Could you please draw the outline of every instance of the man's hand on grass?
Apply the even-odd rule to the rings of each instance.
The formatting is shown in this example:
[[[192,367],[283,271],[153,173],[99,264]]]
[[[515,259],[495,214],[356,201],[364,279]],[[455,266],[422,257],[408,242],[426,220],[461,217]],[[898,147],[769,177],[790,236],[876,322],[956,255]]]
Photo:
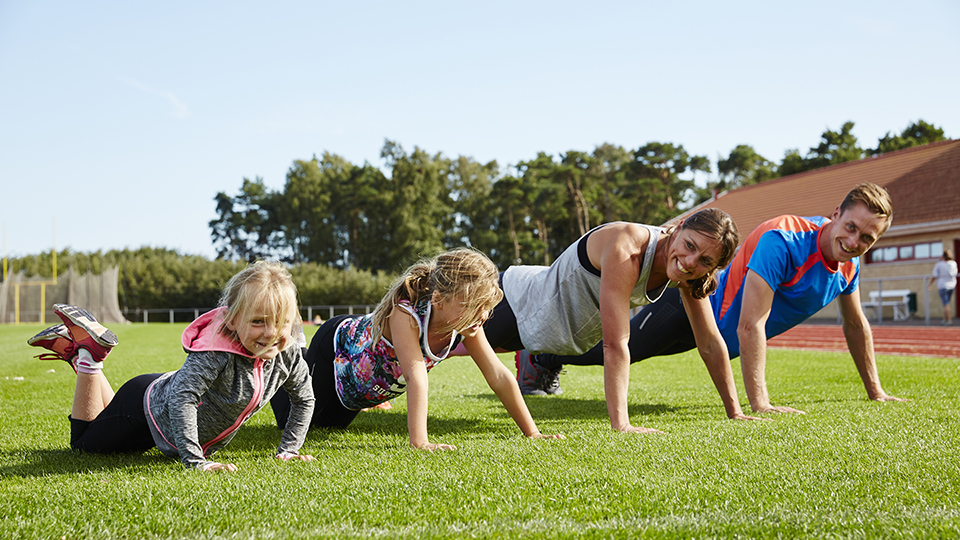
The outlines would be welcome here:
[[[901,398],[894,396],[889,395],[885,393],[882,393],[876,396],[870,398],[875,401],[886,402],[890,401],[899,402],[906,402],[911,401],[911,399],[905,398]]]
[[[754,412],[759,414],[766,413],[786,413],[799,414],[803,415],[806,414],[804,411],[789,407],[785,406],[776,406],[768,405],[762,407],[754,408]]]

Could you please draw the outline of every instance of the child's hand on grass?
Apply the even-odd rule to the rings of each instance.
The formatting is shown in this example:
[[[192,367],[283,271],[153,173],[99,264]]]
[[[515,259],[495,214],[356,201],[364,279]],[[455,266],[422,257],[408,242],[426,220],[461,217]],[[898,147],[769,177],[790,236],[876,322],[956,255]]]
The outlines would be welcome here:
[[[300,455],[295,453],[287,452],[276,454],[275,458],[285,461],[297,460],[304,461],[313,461],[314,457],[310,455]]]
[[[528,438],[535,439],[559,439],[563,440],[567,438],[563,434],[559,434],[545,435],[537,431],[536,433],[528,436]]]
[[[230,472],[234,472],[238,470],[238,467],[234,464],[224,464],[216,462],[207,462],[202,469],[205,472],[217,472],[221,471]]]
[[[417,449],[424,450],[432,452],[436,450],[456,450],[456,446],[452,445],[426,442],[417,444],[411,443],[412,447]]]
[[[624,433],[649,434],[663,434],[664,432],[654,429],[635,426],[628,424],[626,426],[622,426],[616,429]]]

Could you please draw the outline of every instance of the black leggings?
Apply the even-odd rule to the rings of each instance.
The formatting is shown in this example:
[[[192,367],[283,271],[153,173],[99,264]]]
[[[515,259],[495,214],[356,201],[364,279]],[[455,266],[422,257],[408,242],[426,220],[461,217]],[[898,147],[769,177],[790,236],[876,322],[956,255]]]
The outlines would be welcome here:
[[[312,384],[316,400],[313,416],[310,424],[314,427],[323,427],[346,428],[361,411],[347,409],[341,403],[336,391],[334,376],[334,338],[337,327],[344,319],[360,317],[360,315],[340,315],[327,320],[317,331],[312,339],[305,359],[312,378]],[[271,404],[277,424],[281,429],[285,427],[291,407],[289,396],[285,389],[280,388],[271,400]]]
[[[644,307],[630,322],[630,335],[628,345],[631,363],[643,360],[655,356],[663,356],[676,354],[696,348],[696,341],[678,290],[674,288],[667,288],[659,300]],[[564,364],[579,365],[603,365],[603,341],[581,356],[565,356],[550,354],[538,354],[536,358],[537,365],[549,369],[561,368]]]
[[[517,351],[525,348],[520,339],[517,320],[513,311],[505,296],[494,308],[491,316],[483,325],[485,335],[493,350]],[[502,290],[503,273],[500,273],[499,284]]]
[[[125,383],[116,393],[113,399],[93,421],[84,421],[70,417],[71,427],[71,445],[72,449],[95,453],[141,453],[154,447],[155,443],[149,429],[143,407],[143,399],[148,386],[163,374],[156,373],[137,376]]]
[[[516,351],[525,348],[520,337],[516,317],[505,296],[494,308],[491,316],[483,325],[485,335],[493,350]]]

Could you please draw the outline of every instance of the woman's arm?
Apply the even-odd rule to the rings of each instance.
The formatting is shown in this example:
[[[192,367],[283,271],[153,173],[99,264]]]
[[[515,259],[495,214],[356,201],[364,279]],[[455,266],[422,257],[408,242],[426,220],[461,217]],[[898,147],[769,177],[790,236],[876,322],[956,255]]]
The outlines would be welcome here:
[[[544,438],[563,439],[564,435],[544,435],[540,433],[523,399],[516,381],[513,375],[499,359],[489,344],[481,327],[474,336],[464,338],[463,345],[481,371],[487,383],[501,401],[510,416],[514,420],[525,436],[533,438]]]
[[[740,420],[757,420],[761,418],[744,415],[739,402],[727,347],[720,333],[708,298],[698,299],[693,298],[688,287],[680,286],[681,298],[695,337],[698,350],[721,397],[728,418]]]
[[[429,443],[427,427],[428,397],[428,387],[427,372],[419,342],[419,328],[416,321],[411,314],[395,307],[387,319],[390,330],[390,338],[400,363],[402,374],[407,386],[407,416],[410,445],[415,448],[427,450],[452,450],[457,448],[452,445]]]
[[[603,336],[604,374],[604,390],[611,426],[618,431],[634,433],[653,433],[657,430],[630,425],[628,409],[628,399],[630,356],[628,346],[630,331],[630,298],[637,281],[650,234],[646,228],[628,224],[617,224],[605,227],[593,233],[588,241],[588,254],[601,273],[599,307]]]

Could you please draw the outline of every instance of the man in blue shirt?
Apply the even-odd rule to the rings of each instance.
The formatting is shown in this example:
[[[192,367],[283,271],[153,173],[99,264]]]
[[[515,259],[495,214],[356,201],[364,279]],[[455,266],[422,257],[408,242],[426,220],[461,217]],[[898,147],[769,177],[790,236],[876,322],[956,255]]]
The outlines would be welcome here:
[[[880,401],[905,401],[883,392],[877,372],[871,328],[859,302],[859,259],[892,224],[892,203],[886,191],[875,184],[864,183],[855,187],[835,210],[830,219],[819,217],[780,216],[761,224],[745,240],[730,265],[718,276],[719,286],[710,298],[715,318],[731,357],[740,356],[745,387],[753,412],[788,412],[804,414],[799,409],[771,404],[765,381],[766,340],[782,333],[812,316],[836,298],[839,304],[847,344],[870,399]],[[654,356],[677,354],[697,347],[677,290],[670,290],[660,300],[647,306],[632,319],[629,346],[632,363]],[[522,392],[528,394],[558,393],[558,373],[564,364],[603,365],[603,342],[582,356],[562,356],[547,354],[518,358],[518,380]]]

